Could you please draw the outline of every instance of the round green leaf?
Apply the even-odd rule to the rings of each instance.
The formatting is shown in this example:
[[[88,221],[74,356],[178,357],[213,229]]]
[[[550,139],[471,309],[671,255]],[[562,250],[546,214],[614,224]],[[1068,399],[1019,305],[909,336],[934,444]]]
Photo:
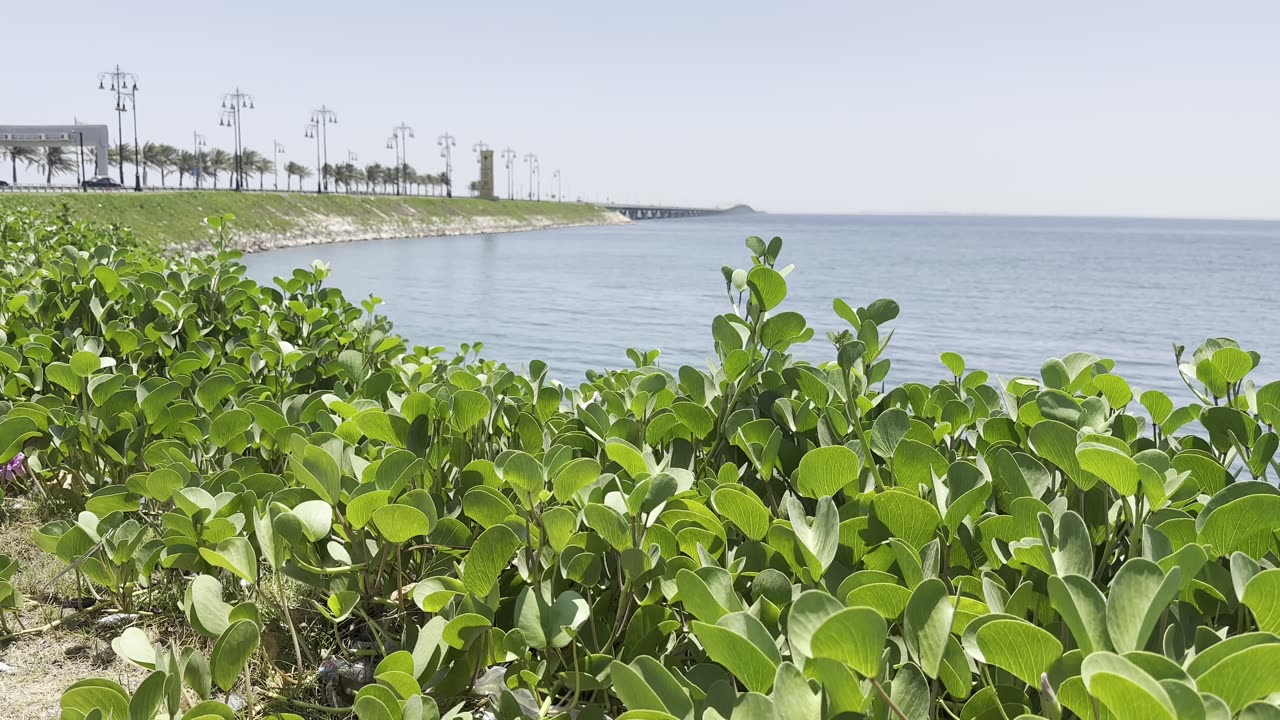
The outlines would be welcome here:
[[[462,579],[467,591],[481,597],[486,597],[492,589],[503,569],[507,567],[521,543],[515,532],[505,525],[497,525],[486,530],[477,537],[466,557]]]
[[[401,504],[390,504],[378,508],[372,512],[372,522],[382,537],[389,542],[399,544],[415,537],[425,537],[430,531],[430,524],[426,515],[419,509]]]
[[[93,353],[85,351],[79,351],[72,356],[69,364],[73,372],[78,376],[82,378],[87,378],[100,369],[101,365],[101,359]]]
[[[1243,604],[1251,609],[1258,627],[1262,631],[1280,635],[1280,569],[1270,569],[1259,573],[1247,582],[1242,599]]]
[[[860,459],[854,451],[844,446],[836,445],[811,450],[802,457],[797,470],[795,480],[796,491],[805,497],[816,498],[831,496],[847,485],[857,481],[861,468]]]
[[[749,539],[758,541],[765,537],[772,519],[772,515],[759,498],[746,487],[739,485],[722,485],[713,492],[711,498],[712,505],[717,512],[735,524]]]
[[[966,638],[970,638],[980,652],[979,661],[1002,668],[1032,687],[1039,687],[1040,676],[1056,660],[1062,656],[1063,650],[1062,644],[1050,633],[1019,618],[1004,616],[987,616],[974,621],[966,629]]]
[[[1117,717],[1135,720],[1176,720],[1178,716],[1168,694],[1155,679],[1128,660],[1109,652],[1095,652],[1085,658],[1081,667],[1081,673],[1086,689]]]
[[[778,306],[786,296],[787,292],[786,282],[782,275],[771,268],[758,264],[747,273],[747,283],[755,299],[763,310],[768,311]]]
[[[723,616],[713,625],[697,621],[691,622],[691,628],[711,659],[728,669],[752,692],[767,693],[772,687],[781,658],[772,636],[759,620],[745,612],[738,612]]]
[[[211,657],[211,668],[214,681],[223,691],[230,691],[254,651],[259,646],[260,632],[257,624],[250,620],[240,620],[231,625],[216,642]]]
[[[142,668],[155,669],[155,650],[154,646],[144,631],[137,627],[129,627],[121,635],[113,639],[111,645],[118,656]]]
[[[831,616],[821,624],[811,640],[812,657],[836,660],[851,668],[865,678],[874,678],[879,675],[882,665],[882,656],[887,635],[887,624],[884,618],[873,609],[864,607],[851,607],[840,611]]]

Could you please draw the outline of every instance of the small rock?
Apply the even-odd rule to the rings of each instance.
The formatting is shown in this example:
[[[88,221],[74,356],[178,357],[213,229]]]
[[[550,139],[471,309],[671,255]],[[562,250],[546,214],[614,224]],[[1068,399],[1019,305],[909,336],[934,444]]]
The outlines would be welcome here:
[[[140,616],[136,613],[114,613],[105,616],[98,620],[97,625],[105,627],[114,627],[129,624],[137,620]]]
[[[10,673],[14,671],[13,667],[3,662],[0,662],[0,673]]]

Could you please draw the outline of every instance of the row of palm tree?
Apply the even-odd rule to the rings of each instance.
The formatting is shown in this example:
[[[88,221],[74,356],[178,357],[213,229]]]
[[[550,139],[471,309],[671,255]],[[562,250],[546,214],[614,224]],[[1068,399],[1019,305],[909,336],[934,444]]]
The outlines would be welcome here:
[[[12,184],[17,185],[17,166],[20,161],[28,168],[36,168],[45,175],[47,185],[52,183],[53,176],[65,173],[75,173],[77,169],[77,160],[67,147],[54,147],[0,147],[0,159],[6,159],[10,162]]]
[[[123,154],[124,165],[135,166],[135,157],[145,185],[150,185],[148,175],[151,170],[158,175],[160,186],[166,187],[171,175],[175,175],[180,189],[189,177],[194,185],[197,177],[211,179],[213,188],[217,190],[221,178],[225,176],[229,185],[234,182],[236,167],[234,155],[220,148],[213,148],[196,153],[165,144],[147,142],[136,155],[130,143],[110,147],[108,153],[111,166],[117,166]],[[373,163],[360,168],[351,163],[323,165],[323,178],[340,192],[424,194],[446,194],[451,188],[451,178],[446,174],[421,174],[406,162],[400,168]],[[38,168],[51,186],[56,175],[77,173],[78,162],[72,150],[64,147],[25,148],[21,147],[0,147],[0,157],[10,160],[13,183],[17,185],[17,165],[20,161],[28,168]],[[265,189],[265,177],[275,172],[275,162],[253,149],[244,149],[241,160],[246,184],[251,176],[257,176],[259,189]],[[293,179],[297,177],[299,190],[303,189],[303,181],[313,176],[312,168],[290,161],[282,168],[286,176],[286,189],[292,190]]]
[[[451,180],[446,172],[434,175],[420,173],[406,162],[398,170],[395,165],[389,166],[373,163],[360,168],[351,163],[323,165],[324,178],[332,182],[335,189],[341,192],[394,193],[398,190],[403,194],[444,194],[450,188]],[[299,182],[301,188],[301,176]]]
[[[135,154],[133,146],[127,143],[109,148],[108,152],[111,165],[118,164],[123,154],[125,165],[134,166],[136,161],[141,172],[144,185],[150,185],[149,171],[154,171],[159,177],[161,187],[166,187],[170,174],[176,174],[178,187],[184,187],[186,178],[191,178],[192,184],[197,184],[197,178],[211,178],[213,188],[217,190],[221,178],[225,175],[229,186],[233,184],[236,171],[235,155],[219,148],[214,148],[196,153],[166,144],[149,142],[142,145],[140,152]],[[266,176],[275,173],[275,164],[271,159],[252,149],[244,149],[241,158],[244,180],[243,184],[248,184],[249,177],[257,176],[259,189],[264,189]]]

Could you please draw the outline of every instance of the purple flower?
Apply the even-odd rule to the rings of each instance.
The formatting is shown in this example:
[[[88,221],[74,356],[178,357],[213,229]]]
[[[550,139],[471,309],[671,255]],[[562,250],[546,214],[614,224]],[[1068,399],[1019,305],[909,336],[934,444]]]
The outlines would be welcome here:
[[[19,451],[12,459],[0,466],[0,479],[4,480],[8,480],[25,475],[25,465],[24,467],[25,455]]]

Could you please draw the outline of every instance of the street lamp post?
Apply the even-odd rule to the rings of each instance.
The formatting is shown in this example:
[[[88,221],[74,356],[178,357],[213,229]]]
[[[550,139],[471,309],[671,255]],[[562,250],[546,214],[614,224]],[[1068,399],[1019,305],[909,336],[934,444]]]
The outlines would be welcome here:
[[[320,125],[313,121],[306,125],[304,131],[304,137],[309,138],[314,138],[316,141],[317,163],[316,167],[317,175],[317,194],[323,193],[321,179],[323,172],[321,165],[321,144]]]
[[[557,189],[556,198],[557,202],[562,202],[563,200],[561,176],[560,168],[553,171],[553,177],[556,181],[557,185]]]
[[[110,80],[110,91],[115,93],[116,102],[115,111],[117,112],[118,130],[117,134],[119,153],[119,179],[122,186],[124,182],[124,160],[122,115],[126,110],[123,101],[123,94],[129,90],[128,86],[132,84],[132,90],[137,91],[137,75],[133,73],[123,72],[118,64],[114,70],[98,73],[100,90],[106,90],[105,81]]]
[[[451,161],[451,148],[456,146],[455,138],[446,132],[438,138],[438,145],[442,148],[441,155],[446,161],[446,173],[445,171],[447,197],[452,198],[452,189],[453,177]]]
[[[324,175],[324,167],[328,166],[327,157],[327,124],[336,124],[337,120],[336,112],[323,105],[318,109],[312,111],[311,123],[318,126],[323,155],[323,165],[318,169],[318,173],[322,176],[321,186],[323,191],[327,191],[327,178],[323,178]]]
[[[514,173],[513,166],[518,154],[514,149],[507,147],[502,151],[501,155],[505,162],[505,167],[507,171],[507,176],[508,194],[509,200],[514,200]]]
[[[233,128],[234,132],[235,170],[236,179],[235,190],[242,190],[244,183],[244,170],[242,158],[242,125],[241,110],[246,109],[254,109],[254,99],[252,95],[243,92],[237,87],[234,92],[224,94],[222,98],[222,110],[220,114],[220,125]]]
[[[274,187],[276,191],[278,189],[279,159],[281,155],[285,153],[285,149],[282,143],[277,140],[274,140],[274,156],[273,160],[274,180]]]
[[[396,154],[396,194],[401,195],[404,191],[404,186],[408,184],[405,174],[405,166],[407,162],[407,140],[415,137],[414,129],[403,122],[399,125],[394,127],[388,149],[394,149]]]
[[[77,182],[82,192],[87,192],[88,188],[84,184],[84,150],[83,131],[77,130],[76,133],[78,140],[78,159],[79,165],[77,171]],[[73,118],[73,124],[77,126],[81,124],[77,118]]]
[[[395,161],[397,169],[396,182],[396,194],[399,195],[399,176],[398,172],[400,152],[399,147],[400,140],[397,134],[393,133],[393,135],[388,137],[386,144],[386,149],[390,149],[394,151]]]
[[[206,142],[205,137],[196,131],[193,131],[193,153],[194,161],[196,165],[194,174],[196,189],[200,189],[201,185],[202,176],[204,168],[202,148],[206,146]]]
[[[122,93],[122,97],[127,97],[130,101],[130,106],[133,115],[134,155],[135,177],[135,191],[142,191],[141,172],[140,147],[138,137],[136,102],[136,87],[127,93]]]
[[[532,153],[527,153],[523,158],[529,168],[529,191],[528,196],[530,200],[534,200],[534,180],[536,174],[538,176],[537,195],[537,199],[540,200],[540,177],[538,163],[538,157]]]

